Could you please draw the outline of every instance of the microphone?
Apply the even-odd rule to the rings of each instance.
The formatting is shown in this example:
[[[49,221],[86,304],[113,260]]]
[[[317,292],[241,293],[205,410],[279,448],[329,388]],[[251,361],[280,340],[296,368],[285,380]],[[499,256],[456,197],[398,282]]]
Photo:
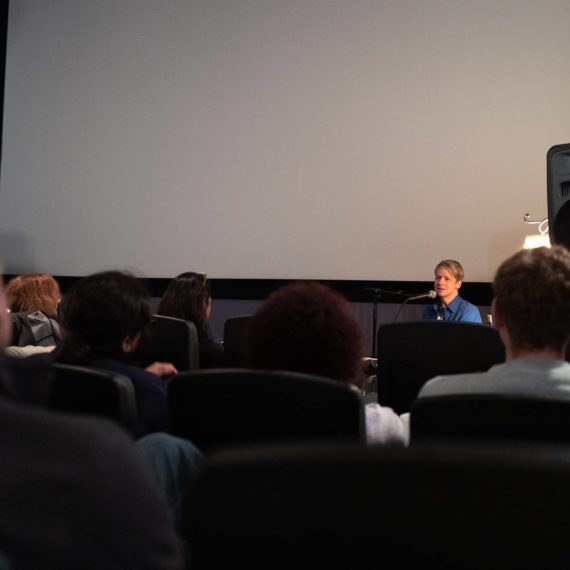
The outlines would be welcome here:
[[[414,295],[405,299],[400,306],[398,310],[394,319],[394,323],[398,318],[398,317],[403,307],[410,301],[424,299],[428,298],[430,299],[434,299],[438,296],[434,290],[431,290],[426,293]]]
[[[409,301],[424,299],[434,299],[438,296],[434,290],[431,290],[426,293],[415,295],[406,299],[406,302]]]

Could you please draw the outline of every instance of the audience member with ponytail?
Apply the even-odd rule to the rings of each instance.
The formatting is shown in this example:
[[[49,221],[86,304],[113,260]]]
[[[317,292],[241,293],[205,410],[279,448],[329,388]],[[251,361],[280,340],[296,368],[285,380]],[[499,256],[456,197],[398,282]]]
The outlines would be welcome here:
[[[158,314],[182,319],[194,323],[197,329],[199,344],[199,368],[214,368],[223,366],[223,349],[221,345],[213,340],[209,329],[208,322],[211,311],[211,295],[209,283],[206,274],[200,273],[186,272],[179,275],[171,281],[162,298],[158,308]]]

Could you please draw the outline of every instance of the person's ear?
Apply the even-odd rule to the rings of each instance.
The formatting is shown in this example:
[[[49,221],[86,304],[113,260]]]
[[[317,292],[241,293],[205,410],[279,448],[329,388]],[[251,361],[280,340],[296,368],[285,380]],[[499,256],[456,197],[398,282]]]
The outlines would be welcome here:
[[[137,348],[139,344],[141,336],[140,332],[133,336],[128,336],[123,339],[122,344],[122,349],[123,353],[130,354],[134,352]]]
[[[456,286],[456,290],[459,290],[461,288],[462,284],[462,280],[457,280]]]

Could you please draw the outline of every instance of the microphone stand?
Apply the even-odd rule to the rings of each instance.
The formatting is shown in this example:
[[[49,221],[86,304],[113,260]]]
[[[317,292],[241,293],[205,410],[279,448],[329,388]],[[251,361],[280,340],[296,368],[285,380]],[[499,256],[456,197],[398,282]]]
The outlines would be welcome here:
[[[402,295],[402,291],[389,291],[377,288],[366,288],[365,291],[372,293],[373,312],[372,333],[372,351],[371,349],[372,358],[377,358],[377,348],[376,343],[377,325],[378,303],[381,299],[383,294],[395,295],[396,296]]]
[[[377,289],[372,289],[373,312],[372,333],[372,358],[377,358],[377,345],[376,341],[377,327],[377,321],[378,303],[382,296],[381,290]]]
[[[435,291],[431,289],[428,293],[409,296],[402,302],[398,310],[394,319],[394,322],[396,322],[401,312],[404,305],[410,301],[413,301],[423,299],[435,299],[437,296]]]
[[[394,322],[396,322],[404,306],[410,299],[411,298],[407,298],[401,303],[399,308],[394,319]]]

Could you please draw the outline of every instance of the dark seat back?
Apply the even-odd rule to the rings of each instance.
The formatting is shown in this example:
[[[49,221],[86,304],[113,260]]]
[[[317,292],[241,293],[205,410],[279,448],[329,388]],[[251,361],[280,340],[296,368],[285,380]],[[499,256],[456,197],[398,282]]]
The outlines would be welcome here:
[[[360,395],[347,384],[309,375],[296,373],[239,369],[220,369],[179,374],[169,382],[168,389],[170,431],[175,435],[189,439],[206,453],[220,447],[276,440],[299,440],[315,438],[343,438],[359,441],[364,440],[363,406]]]
[[[225,364],[227,368],[247,367],[247,362],[246,353],[247,347],[246,343],[248,330],[252,315],[243,315],[229,318],[225,321],[223,334],[224,348],[224,354]]]
[[[570,558],[570,495],[566,492],[570,475],[570,451],[567,447],[481,446],[471,445],[420,446],[406,450],[339,446],[308,446],[278,449],[241,449],[212,456],[199,475],[188,504],[188,535],[193,569],[229,567],[255,569],[324,568],[333,569],[391,567],[401,569],[434,568],[452,570],[485,570],[556,569],[566,567]]]
[[[488,326],[468,323],[429,321],[382,324],[378,330],[378,399],[381,404],[392,407],[398,414],[409,411],[412,403],[423,385],[430,379],[438,375],[485,371],[495,364],[503,362],[505,357],[504,347],[496,330]]]
[[[76,413],[97,415],[109,418],[117,422],[133,435],[137,433],[138,425],[138,418],[134,388],[129,378],[117,372],[80,366],[55,363],[51,365],[51,388],[48,405],[52,408],[57,410]]]
[[[414,442],[421,437],[432,437],[436,436],[457,437],[492,438],[562,442],[570,443],[570,401],[502,395],[449,395],[447,396],[421,397],[413,403],[411,417],[411,433]]]
[[[156,361],[170,362],[181,372],[199,368],[199,348],[197,330],[194,324],[183,319],[153,314],[151,327],[142,358],[144,366]]]

